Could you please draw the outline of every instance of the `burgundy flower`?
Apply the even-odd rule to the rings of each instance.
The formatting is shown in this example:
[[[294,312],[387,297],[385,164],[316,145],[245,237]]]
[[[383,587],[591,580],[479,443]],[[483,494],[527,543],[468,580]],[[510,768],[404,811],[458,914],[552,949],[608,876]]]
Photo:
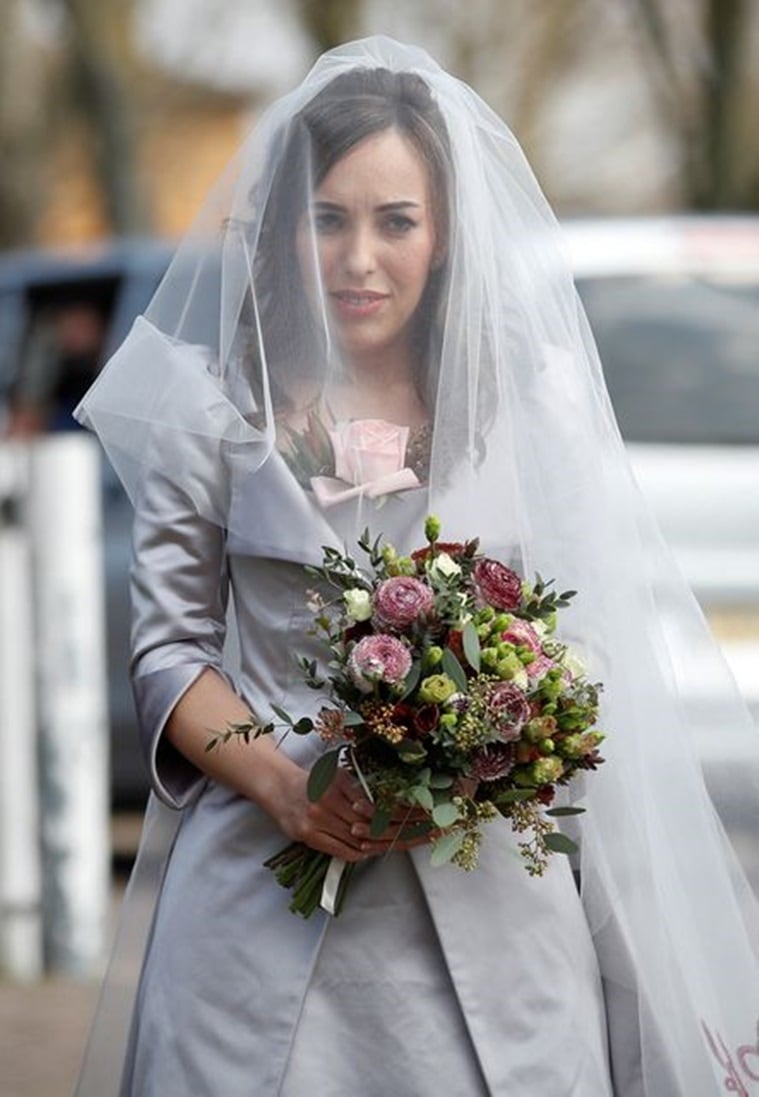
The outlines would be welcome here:
[[[522,583],[520,577],[511,569],[499,562],[484,557],[476,563],[473,572],[473,578],[479,596],[488,604],[496,609],[508,611],[516,609],[520,605]]]
[[[370,621],[363,621],[361,622],[356,622],[348,627],[343,632],[343,639],[345,643],[357,640],[367,635],[371,634],[372,630]]]
[[[355,684],[364,692],[369,692],[373,683],[382,682],[392,685],[399,683],[406,677],[411,667],[412,660],[409,651],[401,641],[392,636],[381,633],[365,637],[357,643],[349,657],[349,672]]]
[[[443,552],[451,556],[454,560],[466,554],[467,547],[464,543],[458,542],[435,542],[435,554]],[[417,565],[422,567],[432,552],[431,546],[426,546],[412,552],[411,557]]]
[[[436,729],[439,723],[439,710],[437,705],[433,704],[424,704],[414,711],[413,718],[413,728],[418,737],[423,737],[429,734]]]
[[[509,775],[515,763],[515,754],[513,746],[508,743],[494,743],[481,747],[472,757],[469,768],[471,776],[480,781],[494,781]]]
[[[488,697],[487,705],[489,714],[497,728],[501,741],[510,742],[518,739],[531,714],[530,706],[522,690],[511,682],[502,682],[494,686]]]
[[[446,641],[446,645],[461,663],[465,664],[465,658],[463,646],[463,633],[459,630],[450,629]]]
[[[427,585],[417,578],[404,576],[396,576],[383,581],[376,590],[373,601],[375,621],[382,627],[402,631],[431,612],[434,601],[433,593]]]

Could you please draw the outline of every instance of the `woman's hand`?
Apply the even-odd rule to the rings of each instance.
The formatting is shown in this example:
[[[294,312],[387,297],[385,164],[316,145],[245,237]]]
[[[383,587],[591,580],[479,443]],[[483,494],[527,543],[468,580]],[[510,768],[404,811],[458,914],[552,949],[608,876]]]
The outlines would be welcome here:
[[[288,838],[302,842],[312,848],[350,862],[356,862],[394,850],[407,850],[430,841],[430,833],[408,839],[400,837],[404,829],[428,819],[425,813],[415,808],[402,809],[390,822],[380,838],[371,838],[370,825],[374,808],[355,778],[346,769],[338,769],[333,782],[317,802],[309,802],[306,791],[308,773],[296,766],[289,779],[289,787],[278,803],[266,806]]]
[[[338,769],[332,784],[316,803],[310,802],[307,795],[308,773],[279,749],[268,735],[246,744],[239,741],[221,750],[208,751],[209,729],[250,720],[250,711],[218,674],[210,669],[202,674],[177,703],[167,724],[166,734],[173,745],[208,776],[228,786],[259,805],[278,825],[287,837],[347,861],[359,861],[393,850],[406,850],[430,841],[435,831],[408,840],[400,837],[404,828],[428,820],[426,814],[417,808],[401,809],[378,839],[370,836],[370,823],[374,809],[356,779],[345,769]]]

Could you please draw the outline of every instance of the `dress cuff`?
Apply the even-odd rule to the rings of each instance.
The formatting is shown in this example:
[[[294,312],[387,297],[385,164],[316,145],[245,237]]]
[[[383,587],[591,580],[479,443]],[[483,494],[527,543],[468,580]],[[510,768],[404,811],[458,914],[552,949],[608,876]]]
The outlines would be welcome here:
[[[133,687],[140,728],[142,746],[153,788],[158,798],[171,808],[182,809],[198,796],[206,781],[206,776],[174,747],[163,734],[167,720],[178,701],[210,664],[198,662],[165,667],[135,678]]]

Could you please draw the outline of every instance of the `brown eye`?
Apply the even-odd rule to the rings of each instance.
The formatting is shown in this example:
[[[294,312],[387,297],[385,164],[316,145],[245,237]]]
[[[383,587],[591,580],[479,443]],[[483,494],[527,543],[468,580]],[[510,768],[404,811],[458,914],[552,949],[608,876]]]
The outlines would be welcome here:
[[[404,214],[395,213],[388,215],[385,221],[385,226],[392,234],[399,235],[404,235],[416,226],[417,222],[411,218]]]
[[[322,211],[314,214],[313,219],[314,230],[321,235],[329,234],[338,231],[342,226],[343,219],[340,214],[334,211]]]

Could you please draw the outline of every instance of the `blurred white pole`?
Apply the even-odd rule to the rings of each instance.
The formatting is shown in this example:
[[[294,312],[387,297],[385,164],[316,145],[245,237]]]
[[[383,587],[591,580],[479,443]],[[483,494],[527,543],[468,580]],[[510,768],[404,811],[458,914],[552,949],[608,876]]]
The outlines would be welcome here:
[[[0,444],[0,973],[18,980],[35,980],[42,972],[42,922],[37,770],[37,744],[34,690],[33,603],[28,537],[24,528],[24,513],[28,484],[28,448],[17,443]]]
[[[31,457],[30,526],[33,548],[38,673],[37,680],[42,808],[42,840],[44,875],[44,931],[46,963],[54,970],[86,977],[101,969],[106,937],[109,895],[109,813],[108,736],[99,453],[94,439],[82,434],[68,433],[45,437],[33,444]]]

